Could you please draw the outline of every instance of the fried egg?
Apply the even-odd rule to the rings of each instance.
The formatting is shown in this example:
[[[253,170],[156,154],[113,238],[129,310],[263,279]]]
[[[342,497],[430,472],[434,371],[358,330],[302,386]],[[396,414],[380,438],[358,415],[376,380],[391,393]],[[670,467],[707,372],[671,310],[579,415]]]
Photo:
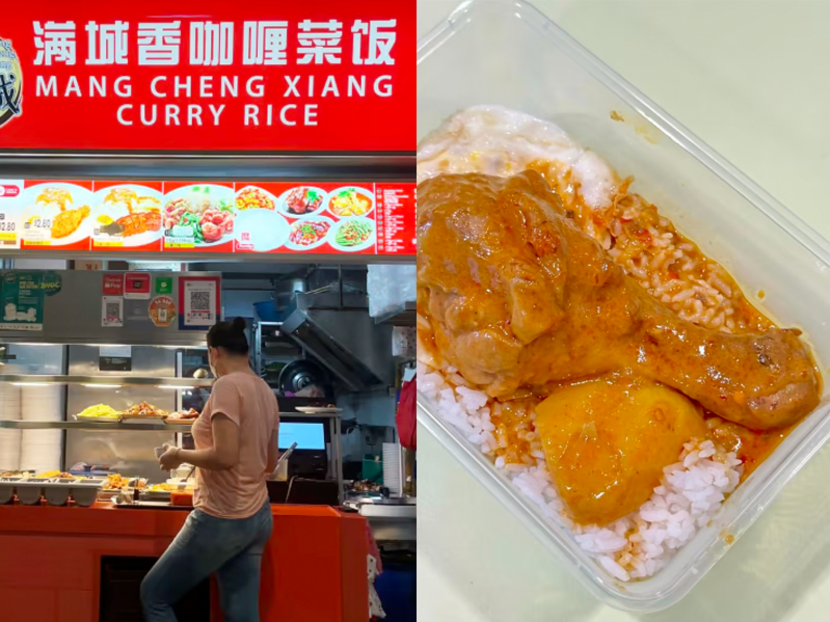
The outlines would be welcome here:
[[[419,146],[417,157],[417,182],[442,174],[480,173],[498,176],[510,176],[521,172],[533,164],[548,163],[561,184],[566,174],[579,185],[577,189],[585,204],[595,209],[608,208],[622,182],[600,157],[576,143],[557,124],[500,106],[475,106],[456,113],[423,140]]]

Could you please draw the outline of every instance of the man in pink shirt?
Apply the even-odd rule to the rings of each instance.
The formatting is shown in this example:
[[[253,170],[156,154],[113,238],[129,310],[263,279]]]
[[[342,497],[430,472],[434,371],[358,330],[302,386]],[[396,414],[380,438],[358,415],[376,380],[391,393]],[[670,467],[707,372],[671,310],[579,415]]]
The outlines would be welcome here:
[[[140,589],[146,622],[176,622],[172,606],[189,590],[213,572],[217,574],[225,622],[259,622],[258,608],[261,556],[272,530],[272,518],[265,478],[277,466],[279,413],[276,397],[270,387],[250,369],[244,319],[238,318],[232,322],[219,322],[209,330],[207,338],[211,369],[217,378],[206,406],[191,428],[196,450],[187,450],[167,445],[159,460],[162,469],[171,470],[186,462],[197,467],[194,509],[174,541],[144,579]]]

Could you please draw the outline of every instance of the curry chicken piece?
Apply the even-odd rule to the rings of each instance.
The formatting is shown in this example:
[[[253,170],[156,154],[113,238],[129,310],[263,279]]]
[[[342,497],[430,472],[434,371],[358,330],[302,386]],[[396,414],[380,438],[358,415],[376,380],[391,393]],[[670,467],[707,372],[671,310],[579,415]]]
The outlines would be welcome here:
[[[421,183],[418,189],[418,311],[430,325],[420,329],[419,341],[429,354],[454,365],[467,380],[482,387],[491,397],[511,397],[520,387],[540,391],[547,383],[594,377],[625,369],[675,388],[723,418],[757,430],[785,426],[808,414],[819,403],[820,377],[798,330],[773,328],[763,333],[735,335],[712,331],[683,320],[650,295],[616,265],[598,243],[579,230],[562,207],[561,201],[537,172],[526,171],[509,179],[475,174],[439,176]]]
[[[63,211],[58,214],[53,220],[51,229],[52,237],[57,239],[67,237],[74,233],[80,226],[82,222],[90,213],[90,209],[87,205],[79,208]]]

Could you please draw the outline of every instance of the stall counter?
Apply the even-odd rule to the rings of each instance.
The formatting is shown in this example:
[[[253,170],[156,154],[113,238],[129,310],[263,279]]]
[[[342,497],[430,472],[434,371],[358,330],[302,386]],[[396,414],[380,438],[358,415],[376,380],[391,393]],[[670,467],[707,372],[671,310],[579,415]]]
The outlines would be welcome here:
[[[0,507],[0,600],[3,620],[35,622],[99,622],[100,558],[104,556],[159,557],[181,528],[188,514],[185,510],[121,509],[102,502],[90,508],[10,505]],[[271,505],[274,519],[272,536],[263,558],[260,609],[261,621],[346,622],[365,622],[368,617],[367,552],[367,526],[364,518],[328,507]],[[213,607],[212,622],[222,619]]]

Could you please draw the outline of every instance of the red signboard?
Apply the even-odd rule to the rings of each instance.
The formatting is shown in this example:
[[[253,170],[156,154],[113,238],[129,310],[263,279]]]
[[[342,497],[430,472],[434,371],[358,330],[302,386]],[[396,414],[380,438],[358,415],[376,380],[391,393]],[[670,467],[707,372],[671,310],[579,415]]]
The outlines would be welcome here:
[[[206,254],[248,253],[253,254],[347,254],[415,256],[415,184],[304,182],[192,182],[102,181],[67,182],[2,180],[23,191],[0,202],[0,237],[4,249],[103,251]]]
[[[15,3],[0,19],[0,149],[300,151],[414,151],[416,138],[416,0],[316,0],[309,2],[190,0],[123,2],[40,0]]]

